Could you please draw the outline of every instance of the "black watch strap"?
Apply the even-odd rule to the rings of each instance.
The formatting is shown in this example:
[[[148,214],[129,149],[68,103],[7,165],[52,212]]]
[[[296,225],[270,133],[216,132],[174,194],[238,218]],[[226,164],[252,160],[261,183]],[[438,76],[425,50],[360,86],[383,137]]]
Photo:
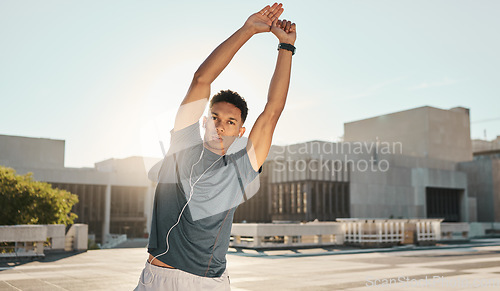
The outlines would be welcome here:
[[[278,46],[278,50],[283,49],[287,50],[292,52],[292,55],[294,55],[296,50],[295,46],[292,45],[287,43],[280,43]]]

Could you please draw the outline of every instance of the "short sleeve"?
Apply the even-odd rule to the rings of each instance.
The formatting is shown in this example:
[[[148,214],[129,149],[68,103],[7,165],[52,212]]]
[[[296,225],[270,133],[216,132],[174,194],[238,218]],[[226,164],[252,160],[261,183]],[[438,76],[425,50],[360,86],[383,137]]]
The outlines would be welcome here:
[[[231,156],[231,159],[235,164],[241,178],[243,186],[245,189],[245,200],[250,199],[254,195],[255,195],[258,190],[260,186],[260,182],[258,178],[262,168],[258,169],[260,170],[256,172],[251,164],[249,156],[246,147]]]
[[[200,131],[200,126],[198,121],[191,125],[177,131],[171,130],[171,136],[170,147],[167,155],[170,155],[194,146],[201,144],[202,142]]]

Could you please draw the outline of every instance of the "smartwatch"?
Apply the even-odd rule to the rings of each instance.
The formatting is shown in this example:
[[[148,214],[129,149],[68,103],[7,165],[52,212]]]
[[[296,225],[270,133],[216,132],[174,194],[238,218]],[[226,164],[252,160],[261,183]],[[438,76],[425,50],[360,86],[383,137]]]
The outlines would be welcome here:
[[[278,50],[283,49],[287,50],[292,52],[292,55],[294,55],[296,50],[295,46],[292,45],[287,43],[280,43],[278,46]]]

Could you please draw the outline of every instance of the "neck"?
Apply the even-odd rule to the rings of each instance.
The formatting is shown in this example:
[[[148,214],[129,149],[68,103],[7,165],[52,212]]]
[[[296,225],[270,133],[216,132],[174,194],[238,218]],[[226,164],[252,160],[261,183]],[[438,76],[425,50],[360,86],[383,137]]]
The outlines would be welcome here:
[[[224,149],[218,149],[211,147],[210,146],[207,142],[203,142],[203,144],[204,148],[220,156],[226,155],[224,154],[226,153]]]

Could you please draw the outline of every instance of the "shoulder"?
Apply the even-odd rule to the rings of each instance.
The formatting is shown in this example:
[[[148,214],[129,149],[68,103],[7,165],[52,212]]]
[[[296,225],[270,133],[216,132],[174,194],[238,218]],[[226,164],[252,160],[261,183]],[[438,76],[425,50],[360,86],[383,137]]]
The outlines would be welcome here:
[[[251,161],[251,156],[247,148],[246,147],[242,149],[235,153],[230,155],[230,159],[240,168],[240,167],[245,171],[253,172],[258,173],[260,174],[262,171],[262,167],[260,167],[257,171],[255,170],[252,162]]]

